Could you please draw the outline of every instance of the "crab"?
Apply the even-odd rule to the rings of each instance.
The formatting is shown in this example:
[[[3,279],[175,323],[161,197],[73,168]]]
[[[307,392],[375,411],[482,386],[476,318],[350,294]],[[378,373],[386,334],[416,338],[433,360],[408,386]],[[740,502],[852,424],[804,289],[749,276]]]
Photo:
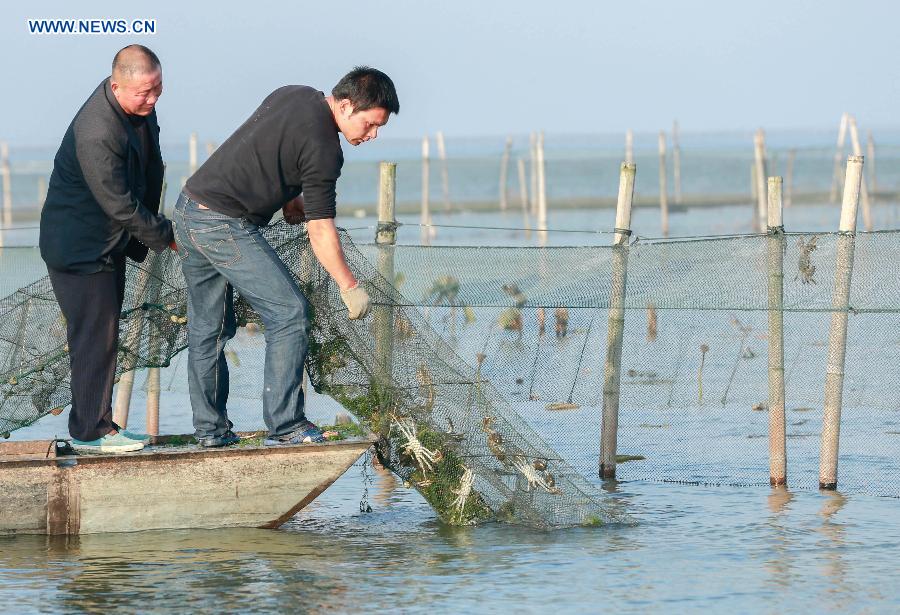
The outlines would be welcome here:
[[[415,460],[424,473],[433,469],[432,464],[441,460],[444,457],[440,451],[431,451],[421,444],[416,435],[416,427],[414,422],[409,419],[400,419],[394,417],[393,424],[397,426],[402,435],[406,439],[406,443],[403,447],[403,451]]]
[[[546,463],[542,460],[537,460],[533,463],[529,462],[528,458],[521,456],[517,456],[513,461],[513,466],[520,472],[527,482],[527,491],[534,489],[540,488],[552,494],[560,494],[561,492],[555,485],[555,479],[549,474],[542,472],[537,469],[538,464],[537,461],[541,461],[541,465],[546,469]]]
[[[474,485],[474,472],[466,466],[460,479],[459,488],[451,490],[456,497],[451,505],[454,510],[457,521],[462,521],[462,516],[464,508]]]

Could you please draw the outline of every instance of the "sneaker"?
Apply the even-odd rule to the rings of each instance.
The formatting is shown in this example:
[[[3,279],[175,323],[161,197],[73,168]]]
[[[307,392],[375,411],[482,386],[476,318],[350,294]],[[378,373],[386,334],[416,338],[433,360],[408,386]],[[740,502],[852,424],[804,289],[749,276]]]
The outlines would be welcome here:
[[[116,454],[134,452],[144,449],[144,443],[125,437],[121,432],[114,435],[108,434],[98,439],[90,441],[82,441],[75,439],[72,440],[72,447],[79,453],[104,453]]]
[[[198,438],[197,439],[199,446],[203,448],[214,448],[232,445],[240,441],[240,437],[235,434],[230,430],[229,430],[222,434],[217,436],[209,436]]]
[[[267,446],[278,446],[308,443],[320,443],[325,441],[325,437],[322,431],[314,424],[308,420],[304,420],[290,433],[277,436],[270,436],[263,442]]]
[[[138,433],[123,429],[118,432],[126,437],[126,438],[147,444],[150,442],[151,436],[147,434]]]

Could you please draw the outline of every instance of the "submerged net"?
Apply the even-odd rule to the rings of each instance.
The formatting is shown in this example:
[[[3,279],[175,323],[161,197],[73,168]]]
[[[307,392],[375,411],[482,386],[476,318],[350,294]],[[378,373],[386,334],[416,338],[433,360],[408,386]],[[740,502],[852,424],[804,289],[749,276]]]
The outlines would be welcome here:
[[[816,487],[830,324],[835,310],[849,313],[838,482],[842,491],[899,496],[900,458],[900,284],[894,268],[900,254],[900,232],[860,233],[853,239],[837,234],[748,235],[710,239],[638,241],[627,247],[490,248],[355,245],[342,236],[350,267],[372,295],[374,312],[363,321],[348,321],[337,290],[314,257],[300,228],[277,223],[265,230],[267,238],[298,279],[314,309],[308,370],[314,388],[333,396],[382,438],[377,448],[384,463],[422,493],[446,521],[463,524],[494,517],[541,527],[622,520],[625,516],[586,479],[597,475],[613,260],[617,251],[628,251],[620,393],[618,478],[735,485],[768,483],[769,258],[775,240],[784,262],[783,308],[789,486]],[[11,431],[70,401],[64,327],[47,280],[40,280],[0,302],[1,431]],[[178,258],[170,253],[130,268],[119,370],[165,364],[185,346],[185,296]],[[841,241],[856,245],[849,308],[832,307],[838,248]],[[261,390],[261,351],[240,334],[229,345],[241,358],[241,371],[255,375],[253,396]],[[257,321],[249,306],[238,301],[239,320]]]
[[[316,261],[303,229],[280,223],[266,228],[265,236],[297,278],[313,309],[307,370],[314,388],[337,399],[380,438],[376,448],[386,466],[418,489],[445,521],[461,525],[494,519],[541,527],[551,527],[626,521],[615,503],[607,500],[515,414],[510,405],[479,372],[457,356],[451,346],[434,334],[421,314],[359,253],[345,234],[341,239],[351,268],[370,293],[375,308],[365,320],[349,321],[335,283]],[[0,408],[0,433],[28,425],[49,412],[57,412],[71,402],[65,325],[46,277],[0,301],[0,337],[4,362]],[[130,267],[120,332],[119,373],[139,368],[167,365],[172,357],[186,346],[186,294],[177,256],[168,252],[148,259],[143,265]],[[239,298],[235,307],[239,325],[261,324],[249,304]]]

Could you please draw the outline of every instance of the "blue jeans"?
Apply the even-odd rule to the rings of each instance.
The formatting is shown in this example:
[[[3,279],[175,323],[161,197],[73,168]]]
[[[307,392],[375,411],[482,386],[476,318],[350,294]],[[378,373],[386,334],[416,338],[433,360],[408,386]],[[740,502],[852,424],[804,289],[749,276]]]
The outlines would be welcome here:
[[[233,301],[234,288],[252,306],[262,320],[266,342],[263,400],[263,416],[271,437],[291,433],[304,419],[303,371],[308,349],[309,305],[290,272],[260,233],[259,227],[243,219],[231,217],[203,208],[182,191],[174,213],[175,235],[187,289],[188,303],[189,387],[195,433],[198,438],[221,435],[230,429],[226,406],[229,386],[228,366],[224,353],[225,343],[234,336],[236,329]]]

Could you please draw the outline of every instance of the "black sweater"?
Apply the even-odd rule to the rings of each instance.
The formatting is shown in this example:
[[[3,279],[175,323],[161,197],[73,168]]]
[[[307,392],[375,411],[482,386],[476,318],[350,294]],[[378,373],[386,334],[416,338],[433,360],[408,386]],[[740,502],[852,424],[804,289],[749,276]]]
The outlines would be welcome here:
[[[242,217],[258,225],[266,225],[274,214],[290,200],[303,193],[307,220],[335,217],[336,183],[344,163],[337,127],[323,93],[307,86],[280,87],[267,97],[249,119],[232,134],[185,184],[186,191],[192,198],[213,210],[234,217]]]

